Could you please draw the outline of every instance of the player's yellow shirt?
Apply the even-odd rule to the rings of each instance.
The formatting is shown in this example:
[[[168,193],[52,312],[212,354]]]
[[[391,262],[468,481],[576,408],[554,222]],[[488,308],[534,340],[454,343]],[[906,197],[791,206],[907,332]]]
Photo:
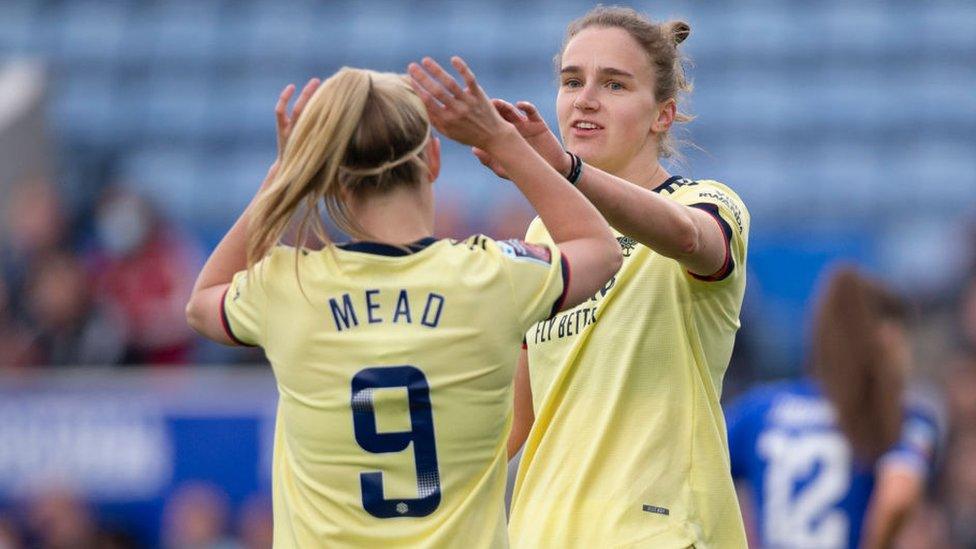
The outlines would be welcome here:
[[[730,244],[725,267],[711,281],[693,277],[679,263],[617,233],[625,257],[622,268],[592,300],[530,328],[526,335],[535,421],[524,448],[514,490],[509,529],[513,548],[697,547],[727,549],[747,546],[731,475],[725,424],[719,402],[723,378],[733,347],[745,285],[749,214],[740,199],[727,187],[714,181],[690,181],[674,176],[655,190],[677,202],[701,208],[715,215]],[[528,229],[527,241],[552,241],[538,218]]]
[[[426,239],[404,249],[369,242],[332,247],[298,257],[301,287],[296,279],[294,248],[278,247],[249,274],[237,273],[223,301],[225,327],[238,342],[262,346],[271,364],[279,391],[273,462],[274,545],[278,548],[393,547],[507,547],[504,507],[507,436],[511,421],[513,371],[523,333],[533,323],[550,316],[564,292],[562,261],[557,248],[475,236],[463,242]]]

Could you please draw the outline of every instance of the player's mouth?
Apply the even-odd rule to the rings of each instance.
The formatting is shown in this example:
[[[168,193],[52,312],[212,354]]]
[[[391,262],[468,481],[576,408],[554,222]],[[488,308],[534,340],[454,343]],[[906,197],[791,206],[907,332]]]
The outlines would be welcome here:
[[[572,134],[578,137],[589,137],[595,135],[604,129],[603,126],[587,120],[577,120],[571,124]]]

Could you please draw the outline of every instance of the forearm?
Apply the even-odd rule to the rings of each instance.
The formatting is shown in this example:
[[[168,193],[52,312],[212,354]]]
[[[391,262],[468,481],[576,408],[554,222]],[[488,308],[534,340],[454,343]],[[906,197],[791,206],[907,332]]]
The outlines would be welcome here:
[[[248,218],[246,209],[208,258],[196,281],[193,291],[195,293],[201,290],[230,282],[235,273],[246,268],[246,246]]]
[[[862,546],[866,549],[882,549],[890,547],[912,511],[922,498],[924,489],[921,477],[912,471],[889,467],[880,472],[869,506]]]
[[[680,260],[694,252],[699,240],[699,230],[692,212],[686,207],[649,190],[591,166],[585,166],[582,177],[577,186],[603,215],[615,229],[645,245],[664,256]]]
[[[907,507],[896,509],[891,508],[885,509],[883,513],[872,513],[868,520],[862,549],[886,549],[892,546],[896,535],[900,530],[908,516],[911,508]]]
[[[260,194],[260,190],[211,254],[197,278],[185,310],[186,318],[189,325],[200,334],[214,341],[229,345],[237,343],[226,330],[219,314],[224,293],[231,282],[235,273],[245,269],[247,265],[247,247],[249,214],[257,198]],[[271,167],[261,187],[262,191],[267,186],[275,174],[277,163]]]
[[[513,182],[526,197],[541,217],[555,243],[586,238],[613,238],[606,221],[595,207],[576,191],[568,181],[536,153],[528,143],[512,128],[496,138],[489,152],[504,168]]]

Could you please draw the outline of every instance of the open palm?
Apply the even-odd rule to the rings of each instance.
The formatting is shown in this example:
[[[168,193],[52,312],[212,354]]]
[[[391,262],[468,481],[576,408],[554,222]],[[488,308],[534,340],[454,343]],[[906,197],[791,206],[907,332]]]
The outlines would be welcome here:
[[[534,149],[538,153],[552,166],[561,173],[569,173],[569,158],[559,141],[550,129],[533,104],[526,101],[521,101],[513,105],[501,99],[492,99],[492,103],[502,118],[515,126],[518,131]],[[500,177],[508,179],[508,176],[497,162],[485,150],[475,147],[471,149],[478,159]]]
[[[322,82],[317,78],[313,78],[308,81],[295,103],[290,113],[287,112],[287,106],[296,89],[295,84],[289,84],[281,93],[275,109],[278,150],[279,161],[283,156],[289,137],[306,105]]]

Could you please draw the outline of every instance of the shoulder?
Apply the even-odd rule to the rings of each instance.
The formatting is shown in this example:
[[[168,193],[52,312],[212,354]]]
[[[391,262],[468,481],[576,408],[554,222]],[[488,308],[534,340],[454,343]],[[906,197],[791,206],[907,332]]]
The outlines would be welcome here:
[[[258,282],[264,284],[270,281],[277,281],[281,279],[284,274],[290,273],[293,278],[296,266],[295,247],[283,245],[278,245],[273,248],[248,271],[247,282],[250,283]]]
[[[794,383],[786,381],[775,381],[761,384],[750,388],[733,399],[733,402],[739,402],[747,404],[766,404],[771,402],[782,395],[791,394],[795,391],[794,387]]]
[[[688,189],[699,186],[701,182],[680,176],[672,176],[653,190],[653,191],[665,196],[673,196]]]
[[[288,260],[294,261],[296,253],[303,257],[316,252],[299,251],[293,246],[281,244],[274,247],[263,260],[272,265],[277,266],[284,263]]]
[[[802,378],[766,382],[749,389],[734,400],[733,404],[751,409],[764,411],[775,407],[779,404],[786,404],[799,401],[806,402],[823,400],[819,390],[808,380]]]
[[[938,389],[930,385],[914,383],[909,385],[905,395],[903,424],[907,430],[929,430],[935,438],[940,438],[946,433],[947,413],[943,397]]]
[[[701,179],[692,182],[686,186],[688,191],[697,192],[709,192],[718,193],[722,195],[741,202],[741,199],[732,187],[725,183],[716,180],[708,179]]]
[[[700,203],[708,203],[717,205],[727,210],[734,218],[741,231],[748,224],[750,215],[746,206],[742,199],[732,188],[725,184],[714,180],[698,180],[679,188],[674,194],[675,198],[681,197],[683,203],[689,204]]]
[[[882,457],[881,464],[894,464],[914,470],[924,477],[930,474],[932,466],[944,449],[946,432],[943,406],[938,392],[930,386],[909,384],[904,399],[901,435],[899,441]]]

